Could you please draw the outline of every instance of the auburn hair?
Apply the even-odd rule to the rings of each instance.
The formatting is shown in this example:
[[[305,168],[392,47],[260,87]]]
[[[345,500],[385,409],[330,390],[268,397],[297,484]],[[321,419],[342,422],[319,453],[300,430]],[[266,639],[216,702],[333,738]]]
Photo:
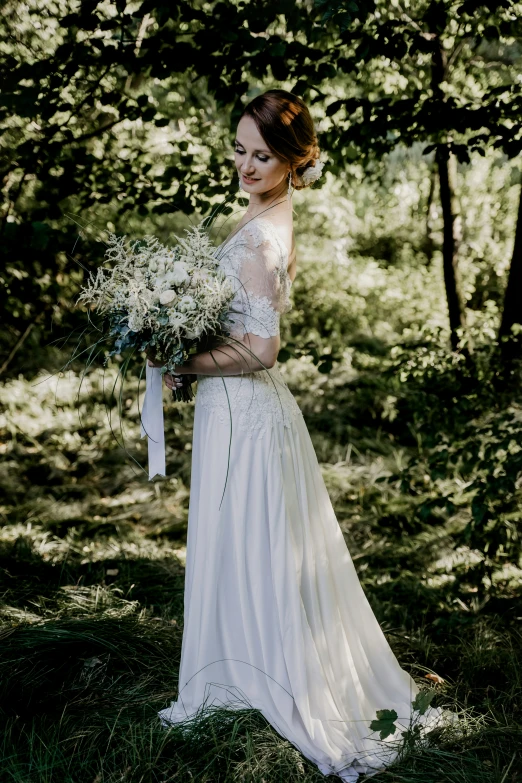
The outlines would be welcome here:
[[[244,109],[240,117],[247,116],[253,119],[259,132],[272,152],[290,165],[293,187],[301,189],[307,186],[300,179],[306,169],[313,166],[320,153],[313,121],[308,108],[300,97],[282,89],[272,89],[255,97]]]

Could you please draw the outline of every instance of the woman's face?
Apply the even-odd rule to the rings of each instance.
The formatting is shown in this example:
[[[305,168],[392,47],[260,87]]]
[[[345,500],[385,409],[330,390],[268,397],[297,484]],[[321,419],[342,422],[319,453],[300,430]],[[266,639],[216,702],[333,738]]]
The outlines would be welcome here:
[[[244,190],[252,194],[261,194],[271,190],[284,181],[290,169],[288,163],[280,159],[271,151],[258,130],[254,120],[250,116],[245,116],[239,121],[235,144],[235,164],[241,181],[241,185]]]

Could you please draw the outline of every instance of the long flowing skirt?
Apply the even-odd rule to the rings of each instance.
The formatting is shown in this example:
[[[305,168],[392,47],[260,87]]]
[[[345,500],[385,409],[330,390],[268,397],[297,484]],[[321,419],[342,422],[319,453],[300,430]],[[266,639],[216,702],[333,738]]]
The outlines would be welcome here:
[[[288,424],[275,419],[260,438],[234,425],[229,453],[230,424],[196,401],[185,584],[185,613],[178,699],[158,714],[164,725],[186,720],[205,708],[224,706],[234,709],[255,708],[325,774],[336,774],[346,781],[356,781],[360,773],[372,774],[390,763],[397,754],[396,737],[385,743],[369,728],[377,710],[395,709],[402,727],[407,727],[412,717],[412,701],[419,690],[409,674],[402,670],[374,615],[360,583],[329,498],[307,427],[300,413]],[[431,710],[431,723],[439,711]]]

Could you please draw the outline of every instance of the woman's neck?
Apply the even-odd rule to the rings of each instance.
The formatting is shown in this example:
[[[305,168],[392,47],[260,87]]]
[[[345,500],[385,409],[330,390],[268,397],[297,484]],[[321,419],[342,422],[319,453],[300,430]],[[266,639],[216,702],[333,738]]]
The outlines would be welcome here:
[[[284,180],[281,186],[281,183],[269,191],[261,194],[251,194],[248,207],[246,213],[249,217],[254,218],[268,210],[272,213],[276,211],[292,211],[292,204],[291,200],[287,199],[287,188]]]

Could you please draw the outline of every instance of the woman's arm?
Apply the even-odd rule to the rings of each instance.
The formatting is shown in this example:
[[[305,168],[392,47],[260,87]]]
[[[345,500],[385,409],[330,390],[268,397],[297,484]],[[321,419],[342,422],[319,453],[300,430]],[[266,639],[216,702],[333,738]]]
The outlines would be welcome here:
[[[190,360],[182,365],[177,365],[175,375],[191,374],[213,376],[228,376],[256,372],[273,367],[276,361],[280,345],[279,335],[267,338],[260,337],[254,334],[248,333],[243,338],[211,350],[194,355]],[[171,378],[170,374],[164,376],[168,384]],[[162,364],[154,363],[158,366]]]
[[[212,376],[223,376],[238,375],[244,373],[252,373],[273,367],[276,361],[280,345],[279,335],[269,338],[265,338],[249,333],[240,340],[236,340],[232,343],[195,355],[185,364],[181,368],[177,368],[181,374],[188,373]]]

